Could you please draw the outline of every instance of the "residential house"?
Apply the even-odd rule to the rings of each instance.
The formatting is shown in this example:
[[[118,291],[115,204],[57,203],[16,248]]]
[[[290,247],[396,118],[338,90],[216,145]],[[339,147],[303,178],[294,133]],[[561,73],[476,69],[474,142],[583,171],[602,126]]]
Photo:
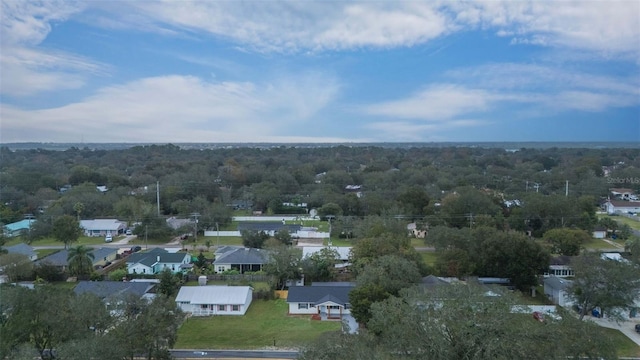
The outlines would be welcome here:
[[[154,289],[156,285],[155,283],[145,282],[132,282],[110,281],[79,281],[73,291],[78,295],[87,293],[92,294],[98,297],[108,305],[113,304],[127,297],[140,298],[151,300],[155,297]]]
[[[104,266],[108,262],[115,260],[117,255],[117,248],[108,248],[96,248],[92,249],[93,259],[93,266]],[[66,270],[68,267],[68,255],[69,253],[67,249],[62,250],[36,261],[36,264],[45,263],[61,268],[62,270]]]
[[[572,257],[563,255],[559,256],[556,256],[550,259],[550,263],[549,268],[547,272],[545,272],[544,277],[548,277],[553,276],[560,278],[572,277],[575,276],[574,270],[571,268],[570,264]]]
[[[349,293],[356,285],[352,283],[315,283],[311,286],[300,286],[288,288],[287,302],[289,306],[289,314],[301,314],[320,315],[322,319],[330,319],[341,318],[345,315],[350,315]]]
[[[612,200],[607,200],[603,205],[603,207],[608,214],[623,213],[640,213],[640,201]]]
[[[592,237],[599,239],[603,239],[606,238],[607,234],[607,229],[603,227],[595,227],[592,233]]]
[[[161,272],[165,269],[169,269],[173,273],[178,273],[187,271],[192,268],[191,260],[191,256],[189,253],[181,252],[171,253],[166,250],[159,248],[155,248],[147,252],[139,252],[129,255],[126,262],[127,266],[127,270],[129,274],[157,274]]]
[[[609,190],[611,194],[615,199],[626,200],[633,200],[633,198],[638,197],[635,194],[634,190],[626,188],[611,188]]]
[[[564,307],[568,307],[572,306],[574,302],[569,295],[569,289],[573,282],[569,280],[554,276],[551,276],[544,279],[544,292],[547,297],[555,304]]]
[[[335,269],[345,269],[351,265],[350,260],[351,251],[351,247],[324,246],[323,246],[306,246],[302,248],[302,257],[303,259],[321,251],[323,249],[327,249],[334,250],[338,255],[337,262],[335,265]]]
[[[427,230],[423,229],[418,229],[417,225],[415,222],[407,225],[407,229],[410,237],[411,236],[412,236],[416,238],[425,238],[427,234]]]
[[[175,230],[176,230],[182,227],[189,226],[194,227],[194,223],[192,219],[169,217],[166,221],[168,226]]]
[[[115,236],[124,232],[127,227],[126,223],[115,219],[95,219],[91,220],[80,220],[80,227],[83,229],[86,236],[97,237],[104,236],[108,235]]]
[[[23,243],[21,243],[11,246],[5,247],[5,250],[9,253],[14,253],[21,254],[26,256],[32,261],[38,260],[37,259],[38,255],[37,254],[32,247],[28,245]]]
[[[442,286],[447,286],[451,285],[450,282],[442,278],[434,276],[435,275],[428,275],[430,276],[423,277],[421,282],[420,285],[425,288],[430,288]]]
[[[195,316],[228,315],[244,315],[248,309],[252,301],[253,288],[246,286],[228,286],[206,285],[204,286],[183,286],[181,287],[175,300],[180,309]]]
[[[238,200],[233,200],[231,204],[227,206],[229,206],[235,210],[249,210],[253,208],[253,201],[249,200],[245,200],[237,199]]]
[[[262,249],[238,247],[232,247],[226,246],[216,251],[216,258],[213,263],[215,272],[220,273],[230,270],[238,270],[240,273],[261,271],[263,267],[268,261],[268,252]]]
[[[283,222],[266,222],[262,221],[250,222],[240,222],[237,229],[241,232],[243,231],[247,231],[264,232],[270,236],[274,236],[278,231],[286,230],[289,234],[293,235],[303,228],[301,225],[293,224],[285,224],[283,219]]]
[[[29,230],[33,222],[37,221],[33,219],[25,219],[20,221],[8,224],[4,226],[3,230],[5,237],[15,237],[21,235]]]

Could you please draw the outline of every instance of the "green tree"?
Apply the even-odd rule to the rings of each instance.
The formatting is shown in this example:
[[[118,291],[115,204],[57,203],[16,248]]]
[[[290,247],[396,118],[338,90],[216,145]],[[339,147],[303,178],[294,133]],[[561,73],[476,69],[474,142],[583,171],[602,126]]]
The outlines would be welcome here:
[[[263,269],[266,273],[275,277],[276,281],[276,286],[281,289],[285,288],[287,280],[292,280],[299,279],[301,274],[301,260],[302,254],[301,249],[284,245],[276,245],[268,247],[269,255],[268,260]]]
[[[632,238],[626,241],[625,244],[625,251],[629,253],[630,257],[631,260],[640,265],[640,237],[632,237]]]
[[[328,216],[332,216],[336,217],[339,216],[343,214],[343,209],[336,203],[330,202],[323,205],[318,210],[318,214],[321,218],[325,218]]]
[[[78,276],[79,278],[86,279],[90,276],[93,271],[93,261],[94,257],[93,250],[83,245],[78,245],[78,246],[69,248],[68,254],[67,258],[69,266],[69,271],[71,275]]]
[[[72,243],[76,242],[82,234],[82,229],[80,228],[79,223],[73,216],[67,215],[62,215],[54,221],[52,231],[52,235],[56,240],[64,243],[66,248]]]
[[[168,297],[170,297],[177,293],[179,281],[175,275],[167,268],[164,268],[159,275],[160,282],[158,285],[158,292]]]
[[[622,313],[635,306],[635,301],[640,295],[640,268],[624,261],[606,260],[592,254],[584,254],[573,259],[571,265],[575,273],[575,277],[570,289],[570,294],[580,308],[580,319],[583,319],[586,314],[596,307],[600,307],[602,312],[613,318],[622,318]]]
[[[241,233],[243,244],[245,247],[252,248],[257,248],[259,249],[263,247],[265,242],[269,237],[265,232],[261,231],[254,231],[243,230]]]
[[[371,313],[369,307],[374,303],[385,299],[390,296],[397,296],[401,290],[415,285],[419,283],[421,279],[420,273],[416,264],[401,257],[396,255],[386,255],[375,259],[370,263],[365,266],[358,276],[357,280],[358,286],[350,292],[349,297],[354,318],[361,323],[366,324]]]
[[[8,276],[10,282],[15,282],[32,278],[34,273],[34,267],[33,263],[26,255],[14,253],[0,254],[0,269],[3,269],[3,273]]]
[[[290,234],[286,229],[282,229],[282,230],[277,231],[274,236],[274,238],[280,242],[285,245],[291,245],[292,241],[292,238]]]
[[[338,252],[332,248],[323,248],[319,251],[314,253],[313,254],[302,259],[301,263],[302,271],[305,277],[305,281],[310,281],[312,282],[317,281],[324,282],[333,280],[335,277],[335,264],[337,264],[339,257]]]
[[[110,272],[108,276],[110,281],[123,281],[124,277],[125,279],[127,275],[127,270],[123,268],[121,268]]]
[[[578,255],[584,244],[591,239],[591,235],[584,230],[574,229],[563,228],[559,229],[553,229],[549,230],[543,235],[543,239],[547,242],[551,244],[553,252],[561,255],[572,256]]]

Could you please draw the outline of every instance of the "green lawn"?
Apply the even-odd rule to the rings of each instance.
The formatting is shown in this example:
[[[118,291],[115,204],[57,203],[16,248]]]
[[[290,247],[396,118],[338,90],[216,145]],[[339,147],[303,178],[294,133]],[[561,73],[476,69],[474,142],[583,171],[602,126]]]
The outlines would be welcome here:
[[[437,253],[435,252],[419,252],[425,264],[429,265],[430,266],[434,266],[436,262],[437,258]]]
[[[59,251],[61,251],[58,249],[38,249],[40,250],[35,250],[38,256],[38,259],[40,259]]]
[[[341,247],[352,247],[354,244],[353,240],[348,239],[336,238],[331,238],[332,246]],[[328,245],[328,239],[325,239],[323,243],[324,245]]]
[[[72,246],[83,245],[97,245],[104,244],[104,237],[87,237],[83,236],[78,239],[78,242],[71,244]],[[53,238],[45,238],[35,241],[30,244],[32,246],[64,246],[64,243],[58,241]],[[6,246],[10,246],[18,244],[25,241],[20,237],[16,237],[7,242]],[[121,238],[115,237],[113,241],[117,241]]]
[[[620,223],[626,224],[630,226],[631,228],[636,230],[640,230],[640,222],[634,220],[626,217],[624,216],[617,216],[603,215],[599,215],[600,218],[608,217]]]
[[[341,330],[341,323],[332,321],[312,321],[309,316],[287,316],[288,306],[284,300],[254,300],[245,316],[220,316],[196,318],[192,317],[185,321],[179,330],[177,343],[174,348],[251,349],[273,346],[275,341],[277,347],[294,347],[303,345],[312,341],[324,332]]]
[[[604,250],[608,250],[617,249],[612,245],[606,242],[601,239],[597,239],[593,238],[587,242],[583,244],[584,248],[588,250],[594,250],[599,251]]]
[[[640,347],[636,344],[624,334],[618,330],[606,328],[601,328],[603,332],[607,334],[611,338],[614,343],[617,350],[617,355],[620,357],[640,357]]]

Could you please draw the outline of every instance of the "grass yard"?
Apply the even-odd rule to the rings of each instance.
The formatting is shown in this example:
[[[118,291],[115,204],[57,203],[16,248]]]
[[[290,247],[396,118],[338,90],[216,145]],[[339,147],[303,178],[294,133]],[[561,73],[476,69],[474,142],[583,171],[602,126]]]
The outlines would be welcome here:
[[[434,266],[436,262],[437,258],[437,253],[432,251],[430,252],[419,252],[425,264],[429,265],[430,266]]]
[[[351,247],[354,245],[354,241],[349,239],[335,238],[331,238],[332,246],[341,247]],[[323,243],[324,245],[328,245],[328,239],[324,239]]]
[[[640,222],[634,220],[626,217],[624,216],[613,216],[601,214],[602,215],[598,215],[599,218],[602,218],[607,217],[616,221],[620,223],[629,225],[632,229],[639,230],[640,230]]]
[[[603,250],[619,250],[614,246],[606,242],[601,239],[597,239],[593,238],[587,242],[583,244],[584,248],[588,250],[602,251]]]
[[[320,334],[330,331],[339,331],[342,323],[331,321],[312,321],[309,316],[287,316],[288,306],[285,300],[254,300],[245,316],[220,316],[196,318],[192,317],[185,321],[178,333],[178,340],[175,346],[176,349],[200,348],[211,349],[252,349],[272,347],[275,341],[276,347],[296,347],[314,341]]]
[[[77,242],[71,244],[71,246],[84,245],[99,245],[104,244],[104,237],[88,237],[84,236],[79,238]],[[32,246],[64,246],[64,243],[58,241],[53,238],[45,238],[35,241],[30,244]],[[20,237],[16,237],[7,242],[5,246],[10,246],[18,244],[25,241]],[[117,237],[113,239],[116,241],[120,239]]]
[[[61,250],[59,249],[38,249],[40,250],[35,250],[38,256],[38,259],[41,259],[47,256],[57,252]]]
[[[631,357],[635,358],[640,357],[640,347],[636,344],[619,330],[606,328],[601,328],[603,332],[609,336],[613,341],[618,353],[616,354],[620,357]]]

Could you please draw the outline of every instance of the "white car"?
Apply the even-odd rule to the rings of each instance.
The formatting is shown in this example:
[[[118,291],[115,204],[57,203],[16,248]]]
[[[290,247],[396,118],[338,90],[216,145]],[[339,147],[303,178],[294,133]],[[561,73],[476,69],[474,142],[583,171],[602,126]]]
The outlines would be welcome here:
[[[113,241],[113,239],[111,235],[106,235],[105,240],[105,242],[109,243]]]

